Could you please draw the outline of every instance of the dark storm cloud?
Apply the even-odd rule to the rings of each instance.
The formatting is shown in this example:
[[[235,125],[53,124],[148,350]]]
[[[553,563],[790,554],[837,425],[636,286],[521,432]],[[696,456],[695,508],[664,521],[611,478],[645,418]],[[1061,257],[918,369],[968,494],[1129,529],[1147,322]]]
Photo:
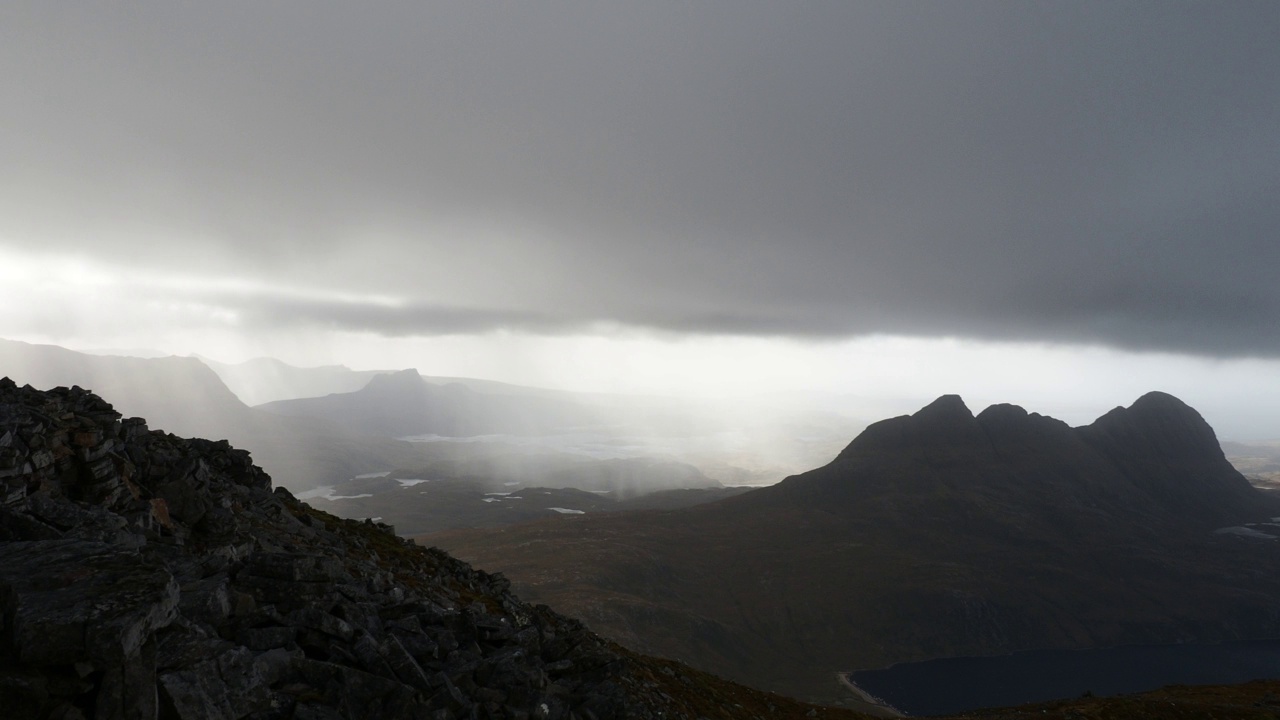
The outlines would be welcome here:
[[[610,322],[682,331],[838,336],[874,332],[1087,342],[1214,354],[1280,354],[1275,334],[1280,246],[1280,11],[1276,3],[538,3],[152,3],[94,9],[33,1],[0,11],[0,232],[7,242],[25,238],[145,265],[230,268],[257,277],[286,276],[314,286],[403,297],[409,310],[328,308],[330,324],[393,334],[515,327],[544,332]],[[475,246],[466,233],[440,233],[439,224],[492,229],[482,258],[450,265],[460,287],[483,288],[451,305],[426,295],[422,275]],[[262,309],[275,322],[317,321],[316,307]],[[359,268],[325,258],[348,258],[356,241],[387,260]],[[372,226],[378,242],[359,239]]]
[[[491,310],[442,306],[417,303],[405,305],[389,305],[371,302],[340,301],[271,297],[247,298],[243,296],[225,296],[220,298],[205,298],[214,306],[232,310],[238,319],[249,326],[261,329],[282,326],[315,326],[346,331],[369,332],[391,337],[420,335],[465,334],[481,329],[518,329],[546,333],[561,333],[581,327],[568,319],[515,310]]]

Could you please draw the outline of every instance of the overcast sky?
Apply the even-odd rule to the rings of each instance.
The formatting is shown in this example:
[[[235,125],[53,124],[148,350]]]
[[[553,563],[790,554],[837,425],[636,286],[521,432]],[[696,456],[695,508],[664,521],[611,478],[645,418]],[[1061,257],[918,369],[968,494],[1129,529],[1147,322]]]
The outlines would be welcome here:
[[[730,364],[754,377],[804,377],[761,386],[904,394],[944,383],[999,388],[1014,361],[1091,369],[1071,381],[1043,368],[1063,403],[1082,392],[1073,383],[1127,390],[1166,375],[1211,397],[1280,404],[1270,388],[1280,365],[1280,4],[1273,2],[683,2],[589,3],[164,1],[86,4],[33,0],[0,7],[0,336],[82,346],[144,347],[236,359],[269,352],[295,362],[487,372],[507,379],[669,391],[720,385]]]

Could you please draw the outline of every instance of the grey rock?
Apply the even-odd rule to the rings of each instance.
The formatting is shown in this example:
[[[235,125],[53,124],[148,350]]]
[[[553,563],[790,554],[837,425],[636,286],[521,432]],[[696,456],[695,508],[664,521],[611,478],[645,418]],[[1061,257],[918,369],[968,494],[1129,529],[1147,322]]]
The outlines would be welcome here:
[[[49,699],[46,680],[42,675],[32,673],[7,672],[0,674],[0,707],[5,708],[5,716],[14,720],[36,720],[41,717],[41,711]]]
[[[163,673],[160,677],[160,685],[168,701],[182,720],[237,720],[252,712],[268,708],[270,697],[269,687],[263,673],[264,666],[256,663],[254,653],[244,648],[233,648],[228,651],[186,669]]]
[[[379,647],[383,656],[397,678],[407,684],[424,691],[430,691],[433,686],[423,669],[402,644],[395,634],[391,634],[386,637]]]
[[[176,615],[179,591],[176,581],[164,567],[130,551],[122,551],[106,544],[77,540],[0,543],[0,589],[6,616],[12,618],[12,642],[21,661],[38,665],[71,664],[82,658],[105,665],[135,654],[152,632],[169,624]]]
[[[191,477],[180,477],[179,479],[156,486],[154,490],[154,495],[165,500],[172,516],[176,519],[189,525],[194,525],[200,521],[209,510],[211,505],[208,496],[197,488],[196,481]]]
[[[228,577],[223,573],[214,576],[191,582],[182,585],[180,605],[183,615],[217,627],[225,622],[231,614],[230,586]]]
[[[136,652],[126,657],[120,662],[105,666],[96,697],[94,716],[96,720],[155,720],[158,712],[154,641],[148,641]]]
[[[296,610],[288,616],[288,621],[291,626],[314,630],[339,639],[349,643],[355,637],[355,631],[350,624],[314,606],[308,606]]]
[[[283,648],[294,644],[297,638],[298,632],[297,628],[284,626],[275,626],[263,628],[245,628],[237,633],[236,640],[242,645],[254,650],[264,651],[279,648]]]
[[[120,420],[108,404],[79,387],[42,392],[0,378],[0,668],[0,717],[50,720],[105,718],[256,720],[509,717],[657,718],[658,695],[613,681],[625,672],[625,660],[580,624],[514,598],[504,578],[481,573],[439,551],[396,539],[390,526],[322,518],[286,491],[271,491],[270,477],[226,441],[186,440],[148,429],[142,419]]]

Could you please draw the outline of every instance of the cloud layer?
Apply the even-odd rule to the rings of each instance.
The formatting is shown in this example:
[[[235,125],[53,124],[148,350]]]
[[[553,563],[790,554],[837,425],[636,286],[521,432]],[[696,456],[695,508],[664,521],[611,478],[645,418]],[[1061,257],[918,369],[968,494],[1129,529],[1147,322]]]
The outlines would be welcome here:
[[[0,241],[165,271],[276,280],[334,294],[334,299],[236,295],[221,302],[262,326],[324,325],[395,335],[515,329],[557,333],[609,323],[683,332],[839,337],[877,333],[1094,343],[1215,355],[1280,355],[1280,283],[1280,44],[1280,8],[1273,3],[814,3],[578,4],[232,2],[207,4],[149,3],[86,9],[34,1],[0,11]],[[391,297],[391,303],[342,300],[343,295]]]

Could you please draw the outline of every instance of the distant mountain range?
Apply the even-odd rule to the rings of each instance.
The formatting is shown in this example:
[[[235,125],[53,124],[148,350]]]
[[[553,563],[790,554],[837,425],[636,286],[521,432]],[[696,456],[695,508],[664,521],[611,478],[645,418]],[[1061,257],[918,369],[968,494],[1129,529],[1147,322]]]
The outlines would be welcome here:
[[[200,360],[211,368],[242,401],[251,406],[282,400],[319,397],[331,394],[353,392],[364,388],[374,376],[399,372],[395,370],[355,370],[342,365],[300,367],[288,364],[274,358],[260,357],[237,363],[226,363],[200,356]],[[583,399],[582,395],[561,391],[517,385],[484,379],[440,376],[424,376],[425,380],[434,385],[459,384],[477,392],[563,399]]]
[[[459,382],[440,386],[429,383],[414,369],[375,375],[359,390],[316,397],[274,401],[260,406],[262,410],[278,415],[324,419],[363,434],[393,437],[432,434],[457,437],[496,434],[545,434],[577,427],[600,425],[602,419],[578,402],[519,394],[481,393]]]
[[[187,357],[141,358],[89,355],[54,346],[0,340],[0,375],[40,389],[78,385],[112,398],[116,409],[124,415],[141,417],[180,436],[225,439],[252,452],[256,462],[268,469],[277,483],[296,490],[331,484],[374,469],[422,464],[431,456],[429,448],[387,439],[359,435],[335,423],[307,418],[284,418],[247,406],[199,359]]]
[[[627,458],[591,458],[532,445],[517,447],[494,439],[457,443],[418,443],[396,440],[398,436],[424,434],[468,436],[496,433],[553,433],[586,426],[599,433],[604,422],[597,414],[602,399],[588,396],[580,403],[573,394],[466,378],[425,380],[414,370],[387,373],[356,371],[341,367],[297,368],[267,358],[231,366],[189,357],[140,358],[83,354],[55,346],[0,340],[0,375],[41,389],[77,385],[107,394],[123,415],[142,417],[181,436],[226,439],[250,452],[278,483],[298,492],[340,484],[365,473],[402,469],[414,476],[469,481],[482,491],[504,488],[506,482],[609,491],[621,499],[660,490],[720,486],[691,465],[640,451]],[[278,401],[251,408],[226,386],[215,368],[243,389],[281,383],[273,392],[328,391],[321,397]],[[628,418],[675,418],[665,425],[680,429],[683,415],[660,408],[652,412],[643,404]],[[352,393],[333,391],[360,383]],[[352,506],[345,514],[360,512]]]
[[[375,376],[389,371],[356,371],[341,365],[302,368],[287,364],[274,358],[256,358],[239,363],[224,363],[203,357],[198,358],[219,376],[225,385],[245,403],[252,406],[278,400],[323,396],[333,393],[351,392],[362,388]]]
[[[38,388],[79,385],[111,398],[122,413],[146,418],[179,434],[194,436],[220,435],[225,429],[241,425],[254,415],[209,367],[196,358],[183,357],[143,358],[84,354],[56,346],[0,340],[0,374],[11,377],[20,384],[30,384]]]
[[[931,657],[1004,653],[1017,649],[1269,637],[1280,635],[1280,500],[1251,486],[1226,460],[1213,431],[1196,411],[1169,395],[1152,393],[1079,429],[1011,405],[995,405],[974,416],[957,396],[945,396],[914,414],[872,424],[827,466],[733,498],[681,510],[575,517],[506,528],[502,532],[464,531],[421,538],[511,578],[523,596],[564,608],[620,642],[753,684],[808,698],[838,695],[833,673]]]

